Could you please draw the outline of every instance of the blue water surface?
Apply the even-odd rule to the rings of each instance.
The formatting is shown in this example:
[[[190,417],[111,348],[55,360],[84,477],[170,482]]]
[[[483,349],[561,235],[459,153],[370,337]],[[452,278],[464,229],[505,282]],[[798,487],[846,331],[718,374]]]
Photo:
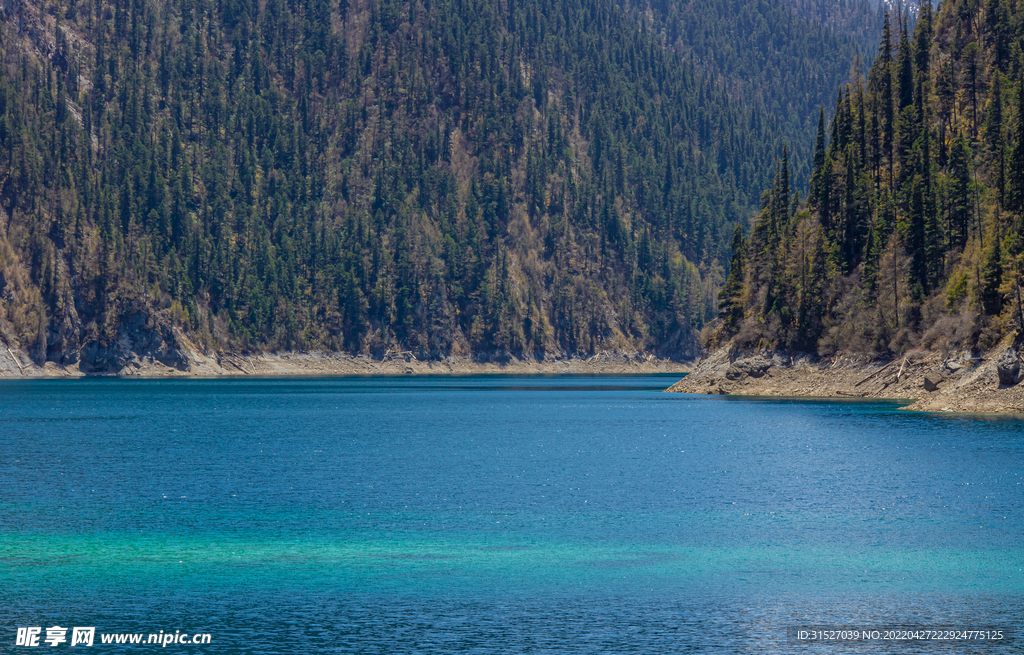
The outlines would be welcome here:
[[[93,645],[98,652],[309,653],[673,653],[677,652],[802,653],[1013,653],[1024,647],[1024,563],[1024,423],[1020,420],[908,413],[896,403],[734,399],[661,393],[675,377],[406,377],[402,378],[0,381],[0,652],[34,652],[14,645],[18,626],[95,626],[99,633],[201,632],[212,635],[209,645]],[[945,627],[1005,630],[1001,641],[800,642],[791,631],[812,626]]]

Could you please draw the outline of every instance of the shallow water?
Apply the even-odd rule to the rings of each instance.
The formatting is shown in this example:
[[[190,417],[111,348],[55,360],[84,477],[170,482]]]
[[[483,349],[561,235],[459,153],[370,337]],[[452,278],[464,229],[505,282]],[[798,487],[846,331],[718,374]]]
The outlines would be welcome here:
[[[660,393],[674,377],[491,377],[0,382],[0,652],[15,651],[16,627],[95,626],[97,633],[203,632],[211,634],[211,645],[167,645],[176,652],[304,653],[309,652],[767,652],[1018,652],[1024,595],[1024,421],[903,413],[895,403],[739,400]],[[807,643],[795,641],[786,631],[811,626],[1000,628],[1007,634],[1001,641]],[[97,636],[96,649],[151,653],[156,645],[104,646]]]

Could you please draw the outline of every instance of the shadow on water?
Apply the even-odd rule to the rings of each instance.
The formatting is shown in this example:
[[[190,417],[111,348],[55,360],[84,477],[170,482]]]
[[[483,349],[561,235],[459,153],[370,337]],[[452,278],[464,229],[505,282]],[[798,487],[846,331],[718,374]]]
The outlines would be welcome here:
[[[908,406],[916,401],[916,399],[894,399],[809,396],[732,395],[677,394],[680,398],[692,401],[727,402],[732,403],[755,403],[785,405],[843,405],[892,409],[897,409]]]

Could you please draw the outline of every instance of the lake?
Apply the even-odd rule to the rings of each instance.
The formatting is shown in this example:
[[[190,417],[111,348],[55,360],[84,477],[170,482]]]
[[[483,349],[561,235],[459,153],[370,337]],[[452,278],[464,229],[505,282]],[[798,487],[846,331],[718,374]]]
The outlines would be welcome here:
[[[821,653],[1020,653],[1024,612],[1024,422],[1016,419],[908,413],[896,403],[721,398],[661,393],[676,376],[626,377],[408,377],[404,378],[0,381],[0,652],[34,652],[17,646],[18,628],[40,627],[40,647],[50,626],[93,627],[98,652],[156,652],[163,644],[101,644],[101,634],[209,634],[210,644],[169,643],[168,653],[674,653],[678,652]],[[996,630],[1003,638],[886,641],[883,637],[842,641],[799,639],[797,631],[844,627],[871,630]]]

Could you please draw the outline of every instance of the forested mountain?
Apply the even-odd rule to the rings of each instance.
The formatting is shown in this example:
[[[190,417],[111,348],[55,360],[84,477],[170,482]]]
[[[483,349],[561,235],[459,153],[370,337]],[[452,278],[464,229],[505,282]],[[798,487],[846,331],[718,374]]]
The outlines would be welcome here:
[[[914,32],[899,28],[903,21],[888,19],[877,57],[866,79],[856,79],[839,91],[828,127],[823,112],[819,119],[809,196],[799,203],[792,192],[791,170],[784,156],[777,165],[774,183],[762,197],[761,209],[749,237],[736,230],[728,280],[722,292],[722,319],[705,334],[712,345],[733,337],[736,345],[834,353],[894,354],[916,347],[941,350],[992,346],[1011,332],[1020,336],[1024,318],[1020,277],[1024,269],[1024,240],[1020,237],[1024,209],[1024,14],[1018,0],[947,0],[934,16],[929,4],[921,3]]]
[[[713,314],[732,227],[753,212],[787,132],[776,98],[736,98],[726,71],[706,72],[629,15],[606,0],[156,0],[5,4],[0,33],[0,326],[4,340],[27,349],[33,358],[97,371],[112,366],[105,355],[127,330],[174,324],[206,348],[324,349],[378,353],[394,347],[430,357],[452,354],[540,356],[627,348],[679,357],[692,353],[696,333]],[[823,53],[796,49],[791,56],[808,60]],[[725,47],[721,33],[703,46]]]
[[[760,105],[778,121],[781,134],[795,156],[792,161],[794,178],[806,182],[810,173],[810,160],[817,110],[823,98],[831,98],[837,86],[849,80],[853,69],[871,64],[882,29],[883,10],[865,0],[693,0],[687,2],[668,2],[656,0],[640,0],[631,5],[662,43],[695,64],[699,71],[713,78],[736,99]]]
[[[904,0],[783,0],[785,5],[794,11],[796,15],[813,22],[832,28],[837,34],[854,39],[860,46],[873,48],[877,45],[884,11],[888,8],[894,11],[916,16],[916,6]]]

